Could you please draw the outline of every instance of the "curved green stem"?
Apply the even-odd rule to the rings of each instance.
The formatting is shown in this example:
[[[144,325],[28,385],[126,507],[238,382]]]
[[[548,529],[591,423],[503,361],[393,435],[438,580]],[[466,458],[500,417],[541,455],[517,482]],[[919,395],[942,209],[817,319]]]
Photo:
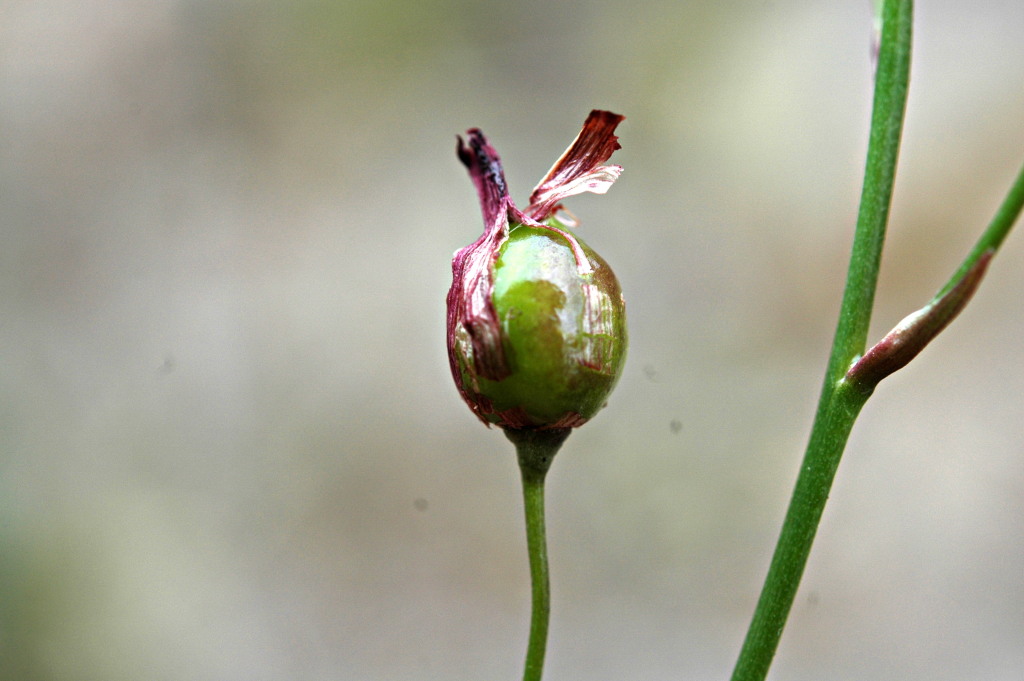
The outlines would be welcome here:
[[[782,529],[755,612],[732,677],[733,681],[764,681],[790,612],[845,445],[859,412],[880,380],[910,362],[964,307],[979,284],[992,257],[1024,209],[1024,167],[987,229],[954,275],[928,305],[906,318],[865,354],[866,343],[893,186],[908,87],[911,48],[912,0],[883,0],[882,27],[870,137],[863,192],[840,317],[812,431]]]
[[[530,633],[523,675],[524,681],[539,681],[542,677],[550,612],[550,589],[545,530],[544,507],[544,474],[527,468],[522,468],[522,478],[528,549],[531,579],[532,607]]]
[[[886,0],[883,9],[881,42],[875,79],[875,92],[864,184],[844,295],[831,354],[812,431],[787,513],[760,597],[732,676],[732,681],[764,681],[787,620],[845,444],[858,413],[870,395],[844,379],[854,359],[864,353],[890,206],[908,88],[911,44],[912,0]]]
[[[960,267],[936,296],[937,300],[956,286],[976,265],[987,253],[997,250],[1012,228],[1024,208],[1024,166],[1022,166],[1014,182],[990,223]]]
[[[567,429],[532,430],[509,430],[504,432],[516,447],[522,480],[527,541],[531,579],[532,604],[530,632],[524,668],[523,681],[538,681],[542,678],[550,612],[550,585],[546,541],[544,501],[544,484],[547,472],[555,456],[571,430]]]

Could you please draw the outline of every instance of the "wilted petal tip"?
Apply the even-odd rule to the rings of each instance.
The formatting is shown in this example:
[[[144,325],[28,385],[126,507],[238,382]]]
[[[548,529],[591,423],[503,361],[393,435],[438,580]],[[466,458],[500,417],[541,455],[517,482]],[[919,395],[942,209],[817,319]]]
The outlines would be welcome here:
[[[525,212],[534,219],[542,222],[558,209],[559,202],[567,197],[586,192],[604,194],[622,173],[622,167],[616,165],[602,166],[621,146],[614,131],[626,117],[608,111],[592,110],[576,139],[555,163],[531,194],[530,203]]]
[[[458,144],[456,149],[459,160],[466,166],[477,190],[486,224],[490,226],[499,213],[504,212],[509,195],[501,161],[497,152],[490,144],[480,129],[474,128],[467,131],[467,141],[457,135]]]

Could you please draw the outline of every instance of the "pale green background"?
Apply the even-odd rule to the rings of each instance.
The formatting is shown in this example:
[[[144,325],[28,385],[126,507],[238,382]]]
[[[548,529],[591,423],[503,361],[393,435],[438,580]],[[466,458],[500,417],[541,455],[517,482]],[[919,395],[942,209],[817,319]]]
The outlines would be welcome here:
[[[555,591],[547,680],[641,681],[725,679],[739,648],[795,476],[827,355],[856,208],[869,112],[870,2],[538,2],[270,2],[6,0],[0,14],[0,679],[15,681],[499,680],[519,677],[528,617],[528,587],[516,472],[509,443],[473,420],[451,383],[444,351],[444,304],[452,254],[482,228],[473,187],[454,155],[454,134],[480,125],[503,155],[514,195],[522,201],[596,106],[622,113],[622,179],[607,196],[572,201],[587,241],[615,266],[628,300],[632,345],[624,377],[608,408],[568,441],[550,476],[550,533]],[[776,680],[1019,680],[1024,677],[1024,237],[1014,233],[964,316],[910,368],[882,384],[854,433],[772,675]],[[919,1],[910,109],[873,336],[878,337],[938,289],[986,223],[1024,156],[1024,4],[1019,0]]]

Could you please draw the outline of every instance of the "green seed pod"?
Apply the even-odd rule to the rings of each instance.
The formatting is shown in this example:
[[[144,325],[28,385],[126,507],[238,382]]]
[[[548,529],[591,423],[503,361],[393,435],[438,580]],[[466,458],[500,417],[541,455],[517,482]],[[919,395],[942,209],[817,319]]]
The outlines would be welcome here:
[[[586,191],[604,193],[622,171],[619,166],[601,166],[619,146],[613,133],[622,116],[594,110],[576,140],[537,187],[525,212],[516,208],[508,194],[499,157],[479,130],[468,131],[468,146],[460,139],[459,156],[468,168],[480,195],[486,231],[476,242],[457,252],[453,261],[453,283],[448,295],[448,351],[453,377],[465,401],[483,422],[509,429],[569,428],[581,425],[600,411],[621,374],[627,347],[625,308],[619,283],[608,264],[555,217],[563,198]]]

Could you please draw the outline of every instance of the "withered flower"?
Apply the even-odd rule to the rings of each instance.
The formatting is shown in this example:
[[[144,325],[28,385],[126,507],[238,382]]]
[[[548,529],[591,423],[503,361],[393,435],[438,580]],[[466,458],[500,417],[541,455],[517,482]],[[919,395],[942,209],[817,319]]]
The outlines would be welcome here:
[[[569,229],[576,223],[567,218],[560,201],[582,192],[605,193],[623,170],[619,165],[603,165],[620,146],[613,132],[624,116],[596,110],[589,115],[580,134],[534,190],[524,211],[517,208],[510,196],[498,154],[478,128],[467,131],[467,141],[459,137],[458,156],[467,167],[478,192],[484,219],[484,232],[476,242],[458,251],[453,258],[453,282],[447,298],[447,346],[453,378],[464,400],[485,424],[495,424],[509,430],[567,428],[580,426],[604,406],[622,371],[627,347],[625,308],[620,286],[609,265]]]

